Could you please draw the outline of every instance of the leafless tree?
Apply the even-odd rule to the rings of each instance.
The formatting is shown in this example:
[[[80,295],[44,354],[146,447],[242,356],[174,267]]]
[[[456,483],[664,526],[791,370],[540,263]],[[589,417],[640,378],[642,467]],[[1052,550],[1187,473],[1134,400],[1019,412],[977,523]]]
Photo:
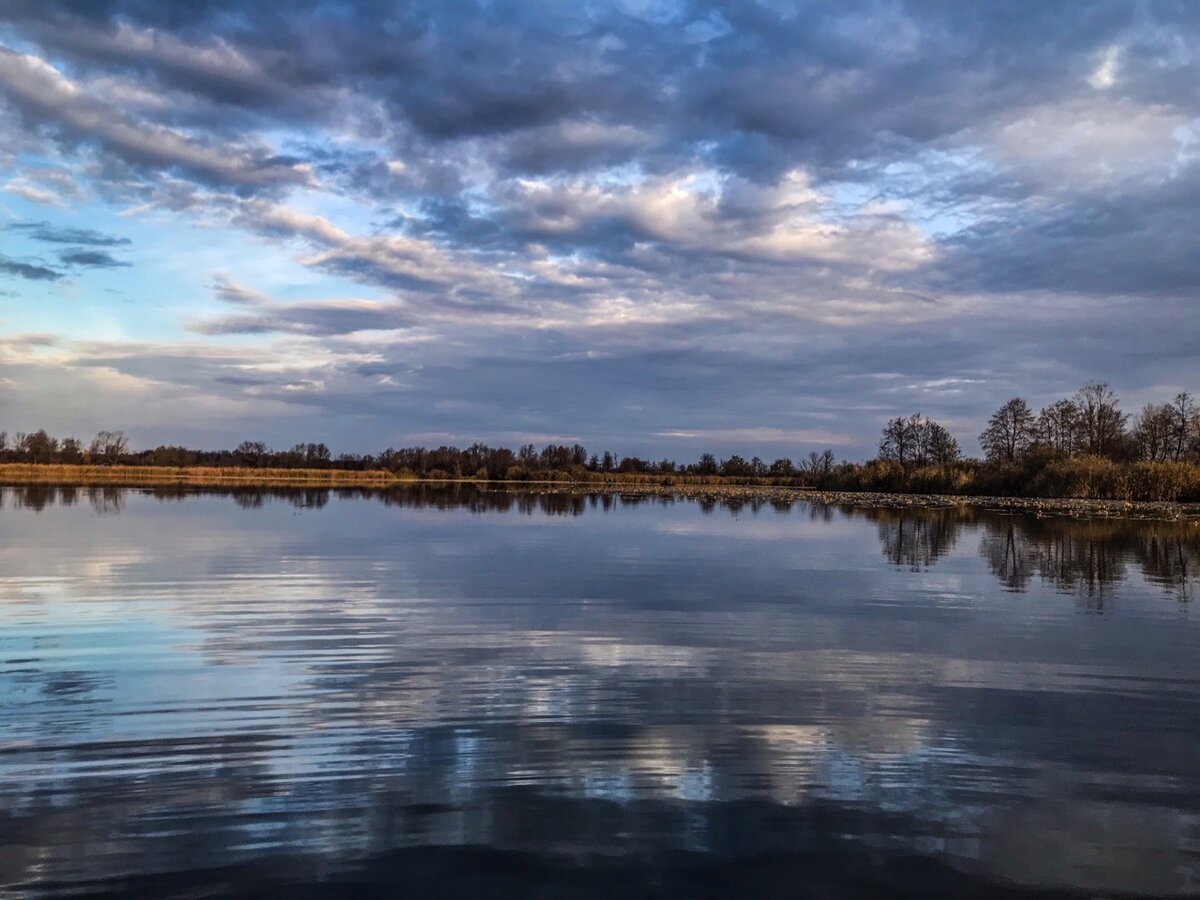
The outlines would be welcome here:
[[[907,418],[897,417],[888,421],[883,430],[879,446],[879,458],[896,462],[905,470],[913,463],[917,450],[917,423],[920,418],[919,414]]]
[[[260,441],[244,441],[233,451],[244,465],[252,467],[260,466],[269,451],[267,443]]]
[[[1200,414],[1198,414],[1196,402],[1188,392],[1179,392],[1165,408],[1168,417],[1170,432],[1171,455],[1174,460],[1184,459],[1194,441],[1200,436]]]
[[[1014,397],[1001,406],[990,418],[987,427],[980,435],[979,442],[989,460],[1011,462],[1021,457],[1027,452],[1035,437],[1035,418],[1026,401],[1020,397]]]
[[[961,455],[957,441],[943,425],[926,418],[918,427],[918,458],[926,464],[941,466],[949,465],[959,460]]]
[[[1158,405],[1147,404],[1137,418],[1134,425],[1132,436],[1140,458],[1151,461],[1164,461],[1173,458],[1174,449],[1173,432],[1173,417],[1171,404]]]
[[[123,431],[100,431],[89,445],[89,453],[93,461],[102,462],[110,465],[115,463],[127,452],[129,444]]]
[[[879,458],[898,462],[905,471],[911,466],[918,467],[929,465],[945,465],[959,459],[959,450],[957,442],[944,427],[918,413],[905,418],[891,419],[884,428],[879,447]],[[832,452],[829,451],[829,467],[832,468]]]
[[[36,432],[19,436],[17,449],[24,457],[26,461],[33,463],[49,463],[54,461],[59,449],[59,442],[43,429]]]
[[[1066,456],[1074,452],[1077,440],[1079,411],[1071,399],[1062,399],[1042,409],[1038,417],[1036,427],[1038,441]]]
[[[806,474],[817,477],[827,476],[832,472],[835,461],[834,453],[830,448],[822,452],[810,451],[807,460],[803,461],[802,467]]]
[[[1088,382],[1076,395],[1074,401],[1079,412],[1078,427],[1081,449],[1087,453],[1095,455],[1113,455],[1120,449],[1125,435],[1125,424],[1128,416],[1119,409],[1119,399],[1106,382]]]
[[[81,441],[75,438],[66,438],[61,441],[59,449],[59,459],[62,463],[69,464],[77,464],[83,461],[83,446]]]

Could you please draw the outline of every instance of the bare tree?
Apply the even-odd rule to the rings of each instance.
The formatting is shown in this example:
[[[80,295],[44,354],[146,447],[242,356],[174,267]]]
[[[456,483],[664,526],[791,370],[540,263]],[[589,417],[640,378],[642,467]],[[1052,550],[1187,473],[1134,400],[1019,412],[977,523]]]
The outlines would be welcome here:
[[[1165,408],[1168,417],[1170,432],[1171,455],[1174,460],[1183,459],[1187,454],[1194,439],[1200,436],[1200,418],[1195,401],[1188,392],[1179,392]]]
[[[59,449],[59,441],[42,429],[34,433],[22,435],[19,441],[17,449],[21,452],[27,461],[33,463],[50,463],[54,461]]]
[[[883,430],[879,448],[879,458],[897,462],[905,469],[930,465],[947,465],[959,459],[960,454],[957,442],[942,425],[917,413],[905,418],[896,418],[889,421]],[[826,473],[833,469],[833,451],[827,450],[823,459]]]
[[[89,445],[89,453],[92,460],[110,465],[119,461],[120,457],[127,452],[129,444],[123,431],[100,431]]]
[[[1120,448],[1124,439],[1127,416],[1119,409],[1119,399],[1105,382],[1089,382],[1076,395],[1074,401],[1078,409],[1078,427],[1081,449],[1087,453],[1095,455],[1114,455]]]
[[[802,461],[801,468],[804,473],[817,478],[827,476],[832,472],[835,460],[834,454],[831,449],[827,449],[822,452],[811,451],[806,460]]]
[[[920,418],[919,413],[907,418],[897,417],[888,421],[883,430],[879,446],[879,458],[896,462],[905,470],[913,463],[917,450],[917,433],[916,425]]]
[[[1037,440],[1064,455],[1070,455],[1076,448],[1078,428],[1078,409],[1072,400],[1062,399],[1041,410],[1036,424]]]
[[[243,441],[234,451],[244,465],[252,467],[258,467],[270,451],[266,443],[261,441]]]
[[[77,464],[83,461],[83,446],[81,441],[75,438],[66,438],[61,441],[59,449],[59,458],[62,463],[69,464]]]
[[[925,447],[925,452],[931,464],[941,466],[946,466],[957,462],[961,457],[961,452],[957,441],[943,425],[931,420],[927,420],[923,428],[922,441]]]
[[[1026,401],[1020,397],[1014,397],[1001,406],[989,419],[988,425],[978,438],[988,460],[1012,462],[1022,456],[1027,452],[1035,437],[1035,418]]]
[[[306,443],[304,450],[305,462],[308,465],[323,465],[328,463],[331,459],[332,455],[330,450],[323,442],[317,443]]]
[[[1140,458],[1151,461],[1165,461],[1173,457],[1174,450],[1173,431],[1173,412],[1170,404],[1159,405],[1147,404],[1139,415],[1134,425],[1132,436]]]

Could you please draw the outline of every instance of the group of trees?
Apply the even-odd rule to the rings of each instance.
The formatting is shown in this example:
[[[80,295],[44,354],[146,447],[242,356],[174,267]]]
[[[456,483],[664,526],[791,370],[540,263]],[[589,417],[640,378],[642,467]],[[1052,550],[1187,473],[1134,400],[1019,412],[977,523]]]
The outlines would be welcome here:
[[[612,453],[591,454],[581,445],[548,444],[540,449],[529,443],[515,450],[476,443],[464,449],[450,446],[389,448],[377,454],[342,454],[335,457],[324,443],[300,443],[286,450],[274,450],[263,441],[245,441],[231,450],[205,451],[170,444],[134,452],[122,432],[102,432],[88,445],[74,438],[57,439],[43,430],[30,434],[19,434],[10,442],[5,432],[0,432],[0,462],[47,464],[118,464],[159,467],[195,466],[294,469],[384,470],[428,478],[471,478],[520,480],[584,474],[673,476],[680,475],[789,479],[830,473],[836,464],[832,450],[810,453],[807,459],[795,462],[784,457],[768,464],[758,456],[747,459],[735,454],[721,460],[706,452],[697,462],[684,464],[665,458],[657,461]]]
[[[906,418],[898,417],[892,419],[885,425],[879,447],[879,459],[894,461],[904,470],[929,466],[947,466],[959,461],[962,456],[957,441],[944,426],[919,414],[915,414]]]
[[[57,439],[43,430],[31,433],[18,433],[10,440],[8,432],[0,431],[0,461],[45,464],[74,464],[95,463],[112,464],[125,461],[128,451],[128,441],[122,432],[101,431],[88,445],[75,438]]]
[[[1189,393],[1181,392],[1167,403],[1146,405],[1128,428],[1129,416],[1121,410],[1119,399],[1107,384],[1092,381],[1071,397],[1056,401],[1035,414],[1024,398],[1014,397],[1001,406],[991,417],[978,440],[988,461],[1002,463],[1018,462],[1033,456],[1079,457],[1090,456],[1120,461],[1177,462],[1200,460],[1200,413],[1195,400]]]
[[[245,441],[231,450],[206,451],[171,445],[135,452],[122,432],[101,432],[88,444],[72,438],[57,439],[43,430],[10,438],[0,431],[0,462],[295,469],[386,470],[399,476],[431,479],[689,481],[722,478],[839,490],[1098,497],[1140,499],[1200,499],[1200,409],[1186,391],[1163,403],[1147,405],[1131,422],[1109,385],[1092,381],[1074,395],[1046,405],[1036,415],[1024,397],[1012,397],[993,414],[979,438],[984,460],[965,459],[956,438],[941,424],[920,414],[893,418],[884,425],[876,458],[863,463],[837,462],[832,450],[815,451],[800,459],[702,455],[692,464],[619,455],[609,451],[592,455],[580,444],[523,445],[515,450],[476,443],[464,449],[450,446],[390,448],[373,455],[342,454],[335,457],[324,443],[303,443],[278,451],[259,441]]]

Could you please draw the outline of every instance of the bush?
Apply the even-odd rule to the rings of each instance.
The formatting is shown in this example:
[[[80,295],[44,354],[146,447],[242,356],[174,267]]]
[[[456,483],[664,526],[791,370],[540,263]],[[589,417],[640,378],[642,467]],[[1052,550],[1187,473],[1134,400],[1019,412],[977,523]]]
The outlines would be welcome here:
[[[1131,499],[1151,501],[1181,501],[1186,502],[1200,500],[1200,465],[1183,462],[1143,462],[1132,463],[1129,467],[1127,479]]]
[[[1066,458],[1051,461],[1034,476],[1029,485],[1028,494],[1033,496],[1101,500],[1131,500],[1127,475],[1129,466],[1119,464],[1110,459],[1096,456],[1084,456],[1075,458]]]

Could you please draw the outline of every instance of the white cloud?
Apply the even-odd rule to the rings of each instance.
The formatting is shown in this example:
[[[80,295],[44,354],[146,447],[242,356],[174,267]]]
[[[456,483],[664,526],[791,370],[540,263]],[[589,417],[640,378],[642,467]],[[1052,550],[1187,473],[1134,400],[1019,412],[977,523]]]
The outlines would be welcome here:
[[[244,185],[300,184],[309,180],[309,174],[301,167],[270,162],[248,153],[245,149],[200,142],[180,132],[164,126],[131,119],[121,111],[91,96],[52,65],[37,57],[0,47],[0,91],[27,113],[48,124],[62,128],[77,139],[94,141],[131,163],[168,168],[179,167],[209,178]]]
[[[1091,86],[1097,90],[1106,90],[1114,86],[1120,64],[1121,48],[1113,44],[1104,50],[1100,62],[1089,76],[1088,81]]]
[[[17,178],[5,184],[4,191],[39,205],[54,207],[64,207],[67,203],[58,194],[45,188],[35,186],[23,178]]]

